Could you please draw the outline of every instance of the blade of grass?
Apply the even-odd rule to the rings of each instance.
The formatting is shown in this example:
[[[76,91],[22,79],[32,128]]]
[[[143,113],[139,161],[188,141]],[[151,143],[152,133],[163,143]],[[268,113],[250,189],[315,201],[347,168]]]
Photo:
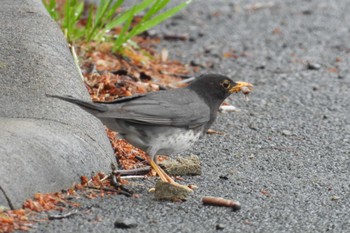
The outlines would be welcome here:
[[[150,19],[150,17],[154,16],[158,11],[165,7],[169,0],[157,0],[159,1],[155,1],[154,3],[149,9],[138,24],[133,28],[133,32],[131,33],[134,33],[138,31],[142,26],[142,25]],[[134,34],[136,35],[138,33]],[[130,39],[132,36],[131,34],[131,36]]]
[[[131,8],[127,10],[119,16],[107,24],[106,25],[106,30],[109,30],[123,23],[127,20],[129,19],[131,10],[133,10],[133,15],[134,15],[142,11],[148,7],[154,0],[145,0],[140,3],[135,5]]]
[[[128,16],[127,20],[124,25],[113,47],[113,51],[119,50],[123,44],[127,40],[123,39],[127,36],[126,33],[130,26],[134,16],[136,9],[135,5],[134,7],[132,7],[128,14]]]
[[[105,25],[113,20],[112,18],[115,17],[115,13],[116,11],[121,5],[124,1],[125,0],[118,0],[113,4],[105,14],[103,21],[100,28],[97,29],[95,35],[93,36],[94,40],[99,41],[101,41],[101,39],[105,33],[109,31],[109,30],[106,29]]]
[[[86,41],[90,41],[92,37],[93,37],[95,33],[98,28],[99,27],[100,27],[103,15],[104,15],[112,1],[113,0],[101,0],[97,8],[97,9],[94,20],[93,21],[93,26],[86,39],[88,40]]]
[[[143,18],[143,19],[141,20],[146,21],[148,20],[160,10],[166,6],[168,4],[169,0],[159,0],[155,2],[146,13]]]
[[[73,13],[74,11],[73,15],[74,13],[73,17],[73,21],[74,25],[76,24],[79,19],[80,19],[84,9],[84,2],[79,3],[77,2],[78,5],[74,6]]]
[[[94,6],[92,4],[89,6],[88,15],[87,22],[85,26],[85,38],[87,38],[89,33],[92,29],[93,25],[92,26],[93,22],[93,12]]]
[[[123,39],[126,41],[134,36],[139,34],[159,24],[170,17],[174,15],[182,9],[187,5],[188,5],[190,1],[182,3],[160,14],[155,16],[151,19],[143,23],[139,24],[131,30],[131,32],[126,36]]]
[[[101,30],[106,31],[105,26],[111,19],[113,17],[116,10],[124,1],[125,0],[118,0],[117,2],[113,3],[114,0],[101,0],[101,1],[97,9],[97,12],[95,18],[94,25],[87,37],[88,42],[92,39],[96,39],[100,38],[99,34],[101,34]]]
[[[84,38],[88,41],[94,40],[99,41],[111,29],[119,25],[123,25],[121,32],[114,43],[113,51],[121,49],[124,43],[134,36],[135,36],[157,25],[175,14],[191,2],[191,0],[182,3],[160,14],[158,13],[167,6],[170,0],[143,0],[139,3],[134,5],[119,15],[116,15],[116,11],[124,2],[124,0],[101,0],[95,11],[93,5],[91,5],[88,14],[88,18],[84,27],[78,24],[84,11],[84,0],[66,0],[63,7],[63,14],[57,11],[57,0],[43,0],[46,8],[51,12],[52,17],[56,17],[61,23],[64,32],[68,41],[71,43],[76,40]],[[135,15],[145,10],[144,16],[132,29],[130,27]]]
[[[63,27],[66,31],[66,37],[69,42],[69,37],[70,29],[69,25],[70,23],[70,19],[69,15],[70,9],[70,0],[67,0],[64,5],[64,9],[65,13],[63,23]]]
[[[84,8],[84,2],[80,2],[76,0],[68,0],[65,2],[64,9],[65,13],[63,21],[63,27],[67,33],[66,33],[68,42],[71,42],[76,38],[79,36],[77,35],[79,32],[77,28],[77,23],[80,18]]]
[[[54,0],[50,0],[49,2],[47,1],[43,1],[45,7],[49,13],[52,18],[56,21],[58,20],[58,14],[56,8],[56,1]]]
[[[84,2],[79,3],[78,1],[76,6],[74,6],[73,14],[72,31],[72,36],[71,40],[73,41],[77,39],[82,37],[84,34],[83,30],[80,30],[77,26],[77,24],[79,20],[80,19],[84,9]]]
[[[124,0],[119,0],[113,4],[111,8],[110,8],[106,14],[106,22],[110,20],[114,15],[116,11],[124,2]]]

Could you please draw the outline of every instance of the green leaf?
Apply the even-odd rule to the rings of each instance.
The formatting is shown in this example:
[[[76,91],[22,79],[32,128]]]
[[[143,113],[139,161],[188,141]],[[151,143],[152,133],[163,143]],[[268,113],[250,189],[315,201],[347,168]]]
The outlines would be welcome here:
[[[116,11],[124,2],[124,0],[119,0],[117,1],[112,5],[106,14],[106,24],[108,20],[109,22],[110,20],[114,15]]]
[[[92,30],[93,18],[93,12],[94,6],[91,4],[89,8],[88,13],[87,23],[86,23],[84,33],[86,38],[88,37],[88,33]]]
[[[186,2],[184,2],[160,14],[155,16],[149,20],[141,24],[140,25],[139,27],[135,27],[130,33],[131,37],[132,37],[141,33],[159,24],[170,17],[171,17],[174,15],[186,6],[189,4]]]
[[[128,39],[124,39],[126,38],[126,33],[130,26],[133,19],[134,14],[136,10],[136,6],[132,7],[128,15],[129,17],[125,23],[113,47],[113,51],[120,50],[120,49],[123,44]]]
[[[43,3],[48,12],[53,19],[57,21],[58,19],[58,13],[56,7],[56,1],[54,0],[50,0],[49,2],[45,1],[43,1]]]
[[[144,16],[142,20],[145,21],[149,20],[150,18],[162,9],[168,4],[169,0],[158,0],[160,1],[156,1],[147,12]]]
[[[130,15],[134,16],[136,14],[142,11],[148,7],[154,0],[145,0],[140,3],[135,5],[131,8],[122,13],[121,15],[114,19],[110,22],[106,24],[105,28],[107,29],[105,30],[109,30],[123,23],[130,18]]]
[[[73,7],[75,7],[74,11],[73,22],[75,25],[79,19],[80,19],[84,9],[84,2],[82,2],[76,6]]]
[[[90,5],[88,12],[88,18],[84,27],[79,26],[79,22],[84,11],[84,0],[66,0],[62,10],[64,12],[58,12],[56,0],[43,0],[45,6],[52,18],[59,21],[68,41],[72,43],[76,40],[84,38],[88,41],[93,40],[99,41],[106,35],[108,31],[117,26],[122,25],[122,29],[115,42],[113,49],[114,51],[122,48],[123,44],[133,37],[157,25],[175,14],[191,2],[189,1],[181,3],[175,7],[159,14],[168,4],[171,0],[144,0],[121,13],[116,16],[116,11],[124,2],[124,0],[100,0],[95,12],[93,5]],[[136,14],[140,13],[144,11],[144,15],[138,24],[131,29],[130,28],[132,22]]]

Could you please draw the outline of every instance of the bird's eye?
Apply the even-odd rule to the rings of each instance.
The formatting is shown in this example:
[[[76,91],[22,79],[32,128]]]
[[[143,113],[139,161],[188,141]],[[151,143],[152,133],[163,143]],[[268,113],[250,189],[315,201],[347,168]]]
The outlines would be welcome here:
[[[230,88],[231,84],[232,83],[228,80],[224,80],[222,83],[222,86],[226,89]]]

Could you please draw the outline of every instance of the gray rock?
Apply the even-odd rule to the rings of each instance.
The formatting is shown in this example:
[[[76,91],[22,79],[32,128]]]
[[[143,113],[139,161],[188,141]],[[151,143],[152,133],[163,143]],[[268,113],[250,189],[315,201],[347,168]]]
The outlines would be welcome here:
[[[168,173],[166,174],[177,176],[177,175],[181,176],[186,175],[193,175],[191,176],[197,175],[201,175],[202,171],[201,170],[201,166],[199,157],[197,155],[191,154],[190,156],[182,157],[177,157],[176,160],[171,158],[168,159],[161,162],[159,162],[159,165]]]
[[[90,175],[92,171],[107,171],[111,162],[115,161],[112,150],[101,123],[96,119],[75,106],[56,100],[47,98],[44,93],[59,94],[69,94],[89,100],[88,94],[77,70],[65,39],[58,25],[51,19],[40,1],[20,0],[5,0],[1,2],[0,15],[0,41],[1,45],[0,54],[0,148],[0,205],[16,208],[21,207],[24,200],[31,197],[35,192],[51,192],[70,187],[73,182],[78,182],[81,175]]]
[[[193,193],[191,189],[184,185],[174,185],[166,182],[160,181],[159,180],[156,184],[155,191],[154,196],[155,194],[155,200],[164,201],[183,201],[188,199],[189,195]]]
[[[127,217],[129,218],[120,218],[116,219],[115,223],[114,221],[114,226],[117,228],[134,228],[138,226],[136,225],[138,225],[136,220],[132,217]]]
[[[308,63],[307,66],[308,69],[311,70],[319,70],[321,67],[321,65],[316,63]]]
[[[283,136],[288,136],[292,135],[292,132],[288,130],[282,130],[281,132]]]
[[[225,229],[225,225],[221,223],[220,223],[216,225],[216,230],[221,230]]]

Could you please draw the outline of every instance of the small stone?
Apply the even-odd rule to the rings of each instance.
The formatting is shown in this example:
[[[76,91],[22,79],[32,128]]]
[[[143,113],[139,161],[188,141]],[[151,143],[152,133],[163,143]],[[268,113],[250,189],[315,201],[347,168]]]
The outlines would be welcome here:
[[[205,35],[206,34],[202,32],[198,32],[198,37],[204,37]]]
[[[0,206],[0,212],[4,212],[8,210],[9,210],[9,208],[5,206]]]
[[[229,112],[240,112],[241,110],[234,106],[230,105],[223,105],[219,107],[219,111],[224,113]]]
[[[147,191],[149,192],[152,193],[150,192],[155,192],[155,188],[153,188],[155,187],[151,188]]]
[[[203,67],[204,69],[205,66],[201,61],[197,59],[198,60],[191,60],[190,62],[190,66],[194,66]]]
[[[249,124],[248,127],[253,130],[258,130],[258,127],[256,123],[253,122]]]
[[[197,175],[201,175],[201,166],[199,158],[197,155],[191,154],[190,156],[184,157],[180,157],[176,158],[176,160],[170,158],[161,162],[159,162],[159,164],[167,173],[167,174],[176,176],[189,175],[193,176]]]
[[[229,178],[227,174],[223,175],[220,175],[219,178],[224,180],[228,180]]]
[[[321,65],[316,63],[308,63],[307,66],[308,69],[311,70],[319,70],[321,67]]]
[[[312,10],[308,9],[307,10],[303,10],[301,13],[305,15],[310,15],[314,12]]]
[[[193,192],[190,188],[184,185],[174,184],[176,185],[161,181],[156,182],[155,193],[155,198],[156,200],[169,201],[182,201],[187,200],[188,196]]]
[[[318,91],[320,89],[318,85],[317,87],[316,85],[312,87],[313,92],[314,91]]]
[[[339,196],[333,195],[332,197],[331,195],[331,200],[333,201],[337,201],[341,198]]]
[[[223,230],[225,227],[225,225],[220,223],[216,225],[216,230]]]
[[[252,154],[247,157],[250,159],[254,159],[256,157],[254,156],[256,155]]]
[[[292,135],[291,131],[287,130],[282,130],[282,132],[281,132],[283,136],[288,136]]]
[[[138,226],[136,225],[138,225],[136,221],[133,217],[130,217],[126,218],[120,218],[116,219],[115,223],[114,221],[114,226],[117,228],[125,228],[123,229],[130,228],[134,228]]]

